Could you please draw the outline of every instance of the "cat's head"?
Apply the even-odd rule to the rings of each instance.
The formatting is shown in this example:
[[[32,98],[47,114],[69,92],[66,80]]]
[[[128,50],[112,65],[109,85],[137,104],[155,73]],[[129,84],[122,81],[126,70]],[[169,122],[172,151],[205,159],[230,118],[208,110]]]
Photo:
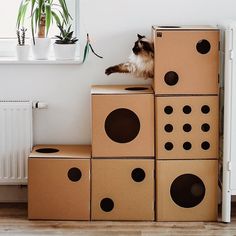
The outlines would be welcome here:
[[[137,34],[138,40],[136,41],[132,50],[135,55],[153,55],[154,51],[154,47],[153,42],[150,41],[144,36]]]

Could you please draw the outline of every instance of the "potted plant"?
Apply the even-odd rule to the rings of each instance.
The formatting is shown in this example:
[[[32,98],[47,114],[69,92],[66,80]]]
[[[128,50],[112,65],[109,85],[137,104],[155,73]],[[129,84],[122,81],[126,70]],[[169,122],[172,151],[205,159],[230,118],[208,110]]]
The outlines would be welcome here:
[[[18,28],[17,32],[17,36],[18,44],[16,47],[16,52],[18,61],[19,60],[28,60],[29,56],[30,49],[30,45],[26,45],[25,42],[26,33],[27,29],[23,27],[19,30]]]
[[[58,24],[58,28],[60,29],[60,35],[56,35],[57,39],[54,44],[54,48],[55,58],[59,60],[71,60],[75,59],[76,51],[76,46],[77,48],[76,42],[79,40],[75,37],[73,37],[73,31],[71,31],[71,24],[67,29],[64,23],[63,25],[59,24]]]
[[[17,28],[19,29],[22,24],[23,26],[27,14],[27,10],[30,9],[31,30],[33,43],[32,48],[35,59],[47,59],[48,57],[50,46],[50,38],[47,37],[51,25],[54,20],[57,24],[61,24],[61,22],[68,22],[71,17],[67,7],[66,0],[22,0],[19,9],[17,19]],[[38,37],[34,37],[36,32],[38,33]]]

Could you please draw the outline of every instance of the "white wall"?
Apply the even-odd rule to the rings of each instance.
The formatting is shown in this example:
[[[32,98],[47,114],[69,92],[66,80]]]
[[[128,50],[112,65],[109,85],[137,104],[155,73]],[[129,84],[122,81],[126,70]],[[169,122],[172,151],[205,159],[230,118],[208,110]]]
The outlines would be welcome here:
[[[49,103],[49,110],[35,111],[34,128],[34,144],[47,143],[51,144],[56,143],[74,144],[79,143],[90,143],[90,121],[91,117],[90,108],[90,84],[143,83],[141,79],[136,79],[126,75],[114,75],[107,77],[104,73],[105,68],[110,65],[124,61],[129,54],[134,41],[136,40],[136,33],[150,35],[150,29],[153,24],[163,25],[170,24],[216,24],[230,18],[236,20],[236,0],[230,0],[135,0],[81,0],[81,31],[83,38],[81,39],[83,46],[86,30],[90,33],[93,45],[98,52],[104,56],[103,60],[98,59],[91,54],[88,61],[83,65],[57,65],[0,65],[0,99],[20,99],[41,100]],[[150,81],[145,81],[145,83],[150,83]]]

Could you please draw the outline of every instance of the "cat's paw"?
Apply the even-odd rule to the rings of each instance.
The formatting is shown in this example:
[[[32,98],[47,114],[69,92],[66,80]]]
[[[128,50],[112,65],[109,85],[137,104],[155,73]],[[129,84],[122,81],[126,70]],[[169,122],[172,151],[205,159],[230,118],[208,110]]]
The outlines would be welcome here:
[[[112,74],[114,71],[113,72],[113,67],[110,67],[105,70],[105,74],[108,75]]]

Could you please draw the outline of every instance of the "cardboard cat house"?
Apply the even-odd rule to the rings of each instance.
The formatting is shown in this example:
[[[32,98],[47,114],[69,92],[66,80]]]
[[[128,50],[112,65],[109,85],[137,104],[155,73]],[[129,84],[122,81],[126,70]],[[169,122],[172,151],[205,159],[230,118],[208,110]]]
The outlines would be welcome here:
[[[90,220],[90,170],[91,148],[92,147],[84,145],[80,146],[74,145],[70,146],[54,145],[41,145],[35,147],[29,157],[28,166],[28,213],[28,218],[31,219],[66,220]]]
[[[154,157],[154,96],[152,88],[147,85],[139,85],[135,86],[123,85],[115,85],[111,86],[93,86],[91,91],[92,97],[92,154],[93,158],[102,157],[102,158],[133,157]]]
[[[155,67],[154,90],[156,95],[171,94],[218,94],[219,86],[218,87],[219,79],[219,29],[214,27],[200,26],[153,26],[153,33],[155,52]]]
[[[217,197],[218,171],[218,160],[193,160],[189,161],[173,160],[158,160],[156,168],[156,185],[157,193],[156,197],[157,205],[157,221],[216,221],[218,216],[218,201]]]
[[[134,221],[136,220],[149,221],[154,220],[154,160],[128,159],[92,159],[92,197],[91,216],[92,220],[130,220]]]
[[[214,159],[218,158],[219,152],[219,100],[218,96],[181,96],[176,97],[156,97],[156,142],[156,155],[157,159]]]

